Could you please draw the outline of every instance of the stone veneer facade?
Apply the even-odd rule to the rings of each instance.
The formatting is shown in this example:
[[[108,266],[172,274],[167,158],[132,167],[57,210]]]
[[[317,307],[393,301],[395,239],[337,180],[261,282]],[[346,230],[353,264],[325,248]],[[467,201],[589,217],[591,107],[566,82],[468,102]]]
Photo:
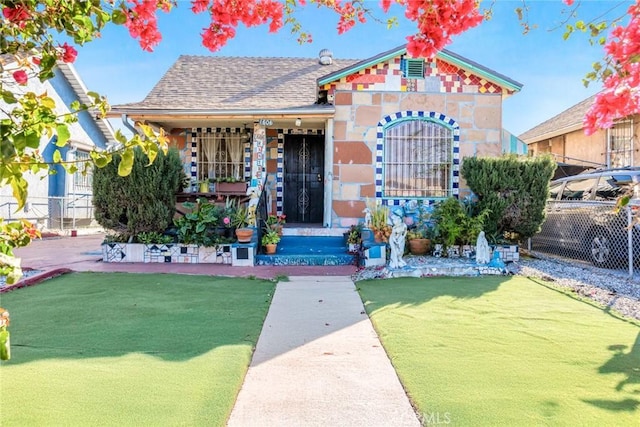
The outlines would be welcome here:
[[[332,227],[347,227],[362,220],[367,199],[391,205],[402,205],[406,200],[382,198],[382,155],[384,148],[383,132],[386,126],[409,117],[435,121],[453,130],[452,194],[461,198],[469,193],[464,180],[459,174],[460,167],[466,156],[498,156],[502,154],[502,98],[514,93],[514,87],[502,86],[478,74],[474,66],[466,67],[446,56],[424,64],[424,78],[405,78],[403,70],[405,54],[399,54],[348,74],[341,75],[320,85],[318,89],[327,93],[327,99],[336,106],[332,122],[327,121],[326,128],[303,129],[266,127],[265,167],[267,176],[266,187],[271,213],[283,214],[284,165],[282,161],[287,134],[302,134],[325,135],[325,144],[333,144],[333,162],[325,165],[325,185],[331,185],[331,219],[324,217],[324,224],[330,223]],[[189,128],[174,131],[172,137],[182,149],[183,160],[187,162],[186,172],[192,177],[196,175],[197,136],[199,132],[212,132],[217,125],[211,124],[212,128]],[[245,175],[249,176],[251,171],[248,161],[252,150],[251,143],[245,145]],[[422,200],[431,204],[439,199]],[[234,133],[241,129],[225,129]]]
[[[478,93],[431,93],[409,92],[339,91],[335,93],[334,133],[333,198],[334,226],[345,227],[360,220],[368,199],[376,199],[376,153],[379,143],[378,135],[380,122],[386,117],[394,117],[400,113],[407,112],[416,117],[426,117],[458,130],[458,153],[456,153],[460,163],[468,156],[501,156],[502,94]],[[459,187],[461,197],[467,193],[465,181],[460,177]],[[390,201],[382,199],[383,203],[398,204],[398,200]],[[460,167],[454,163],[454,172]]]

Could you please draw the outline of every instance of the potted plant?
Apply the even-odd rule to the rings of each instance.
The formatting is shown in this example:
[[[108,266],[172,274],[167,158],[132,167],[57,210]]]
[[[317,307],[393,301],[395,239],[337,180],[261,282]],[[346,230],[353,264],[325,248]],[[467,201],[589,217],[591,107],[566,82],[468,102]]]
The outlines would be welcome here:
[[[282,236],[282,231],[283,227],[286,222],[286,215],[276,215],[270,214],[267,218],[265,222],[266,228],[272,230],[277,231],[278,235]]]
[[[239,243],[249,243],[253,236],[253,228],[249,227],[250,220],[248,208],[244,205],[239,205],[241,206],[237,206],[232,214],[231,221],[232,226],[236,228],[235,232]]]
[[[216,192],[219,193],[242,194],[245,194],[247,189],[247,185],[245,181],[239,178],[233,177],[217,177],[216,180]]]
[[[356,225],[351,225],[349,229],[346,234],[346,242],[348,246],[348,253],[354,253],[358,251],[361,245],[362,239],[362,234],[363,224],[358,224]]]
[[[416,255],[424,255],[430,252],[431,246],[431,231],[433,230],[428,227],[424,226],[418,226],[413,228],[407,232],[407,239],[409,246],[409,250],[411,254]]]
[[[276,231],[271,229],[267,229],[265,233],[264,233],[262,237],[261,242],[265,249],[266,254],[275,254],[277,250],[277,245],[281,239],[281,238]]]
[[[210,187],[210,181],[208,178],[203,180],[198,181],[198,186],[200,194],[201,193],[208,193],[210,190],[209,185]]]
[[[371,228],[374,233],[374,238],[376,242],[388,242],[389,237],[391,234],[392,228],[389,222],[389,210],[388,206],[382,205],[369,206],[371,218]]]

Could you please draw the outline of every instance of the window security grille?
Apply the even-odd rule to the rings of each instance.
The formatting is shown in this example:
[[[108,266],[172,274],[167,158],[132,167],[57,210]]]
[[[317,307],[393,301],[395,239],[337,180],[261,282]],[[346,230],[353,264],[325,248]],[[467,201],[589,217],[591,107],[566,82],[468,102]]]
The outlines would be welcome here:
[[[408,120],[388,128],[385,132],[384,149],[384,187],[383,192],[385,197],[447,197],[452,194],[451,186],[453,134],[450,129],[437,123],[421,120]]]
[[[241,181],[244,177],[244,158],[243,160],[244,143],[247,139],[248,135],[244,133],[230,132],[217,132],[213,133],[201,133],[198,137],[198,180],[221,178],[234,178]]]
[[[88,152],[79,150],[75,152],[75,158],[77,170],[73,176],[73,193],[82,192],[92,192],[92,167],[86,167],[86,165],[90,164],[89,159],[90,157]]]
[[[608,132],[608,145],[607,150],[608,164],[613,168],[629,166],[633,166],[633,144],[634,140],[633,129],[633,120],[626,120],[616,123]]]

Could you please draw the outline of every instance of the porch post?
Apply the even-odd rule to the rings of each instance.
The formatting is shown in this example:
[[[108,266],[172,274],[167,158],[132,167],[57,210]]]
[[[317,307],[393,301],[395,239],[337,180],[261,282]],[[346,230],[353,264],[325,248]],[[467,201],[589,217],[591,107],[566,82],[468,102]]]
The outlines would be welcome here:
[[[261,193],[263,184],[265,167],[266,131],[265,126],[257,122],[254,125],[253,140],[251,158],[251,176],[250,187],[257,187],[259,193]]]
[[[333,138],[333,128],[334,123],[333,119],[328,119],[325,126],[325,151],[324,156],[325,160],[324,169],[324,220],[324,227],[331,228],[332,226],[332,210],[333,176],[333,155],[334,151]]]

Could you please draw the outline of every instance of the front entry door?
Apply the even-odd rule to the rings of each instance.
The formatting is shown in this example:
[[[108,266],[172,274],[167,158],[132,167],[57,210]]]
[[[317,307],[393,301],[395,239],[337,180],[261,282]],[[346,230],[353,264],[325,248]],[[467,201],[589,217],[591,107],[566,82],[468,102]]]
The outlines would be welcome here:
[[[323,200],[324,190],[324,137],[316,135],[287,135],[284,144],[284,162],[283,207],[287,222],[292,223],[322,223],[324,206]]]

